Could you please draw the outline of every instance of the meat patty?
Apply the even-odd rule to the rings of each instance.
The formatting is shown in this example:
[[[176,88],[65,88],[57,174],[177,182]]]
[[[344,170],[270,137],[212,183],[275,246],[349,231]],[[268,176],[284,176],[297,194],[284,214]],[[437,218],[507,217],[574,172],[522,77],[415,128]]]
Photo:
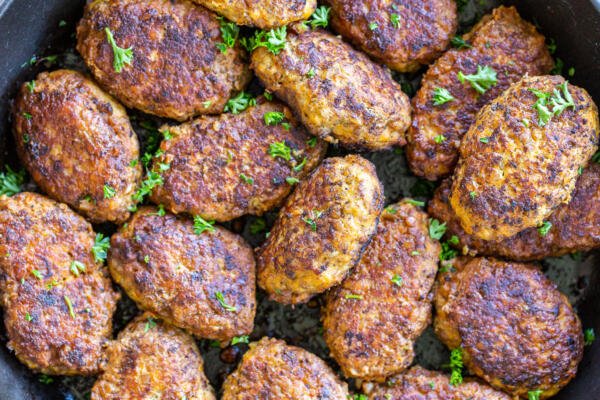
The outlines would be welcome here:
[[[92,388],[91,400],[179,399],[196,400],[216,400],[213,390],[204,374],[203,360],[193,338],[181,331],[161,321],[154,320],[150,314],[143,314],[134,319],[119,335],[118,339],[111,343],[107,350],[104,371]]]
[[[558,207],[569,202],[577,180],[579,168],[585,166],[597,149],[599,130],[598,111],[592,99],[584,89],[571,85],[559,76],[525,77],[482,109],[476,120],[463,139],[460,150],[460,159],[456,169],[450,195],[450,203],[466,233],[485,240],[499,240],[512,236],[525,229],[542,225],[547,217]],[[560,115],[554,115],[544,124],[540,117],[538,96],[553,96],[548,101],[548,108],[559,94],[565,102],[569,99],[571,107],[566,107]]]
[[[183,121],[197,114],[220,114],[231,95],[243,89],[251,77],[245,62],[245,53],[237,44],[223,52],[217,47],[223,40],[217,15],[186,0],[96,0],[87,4],[83,17],[77,29],[77,49],[100,85],[129,107],[139,109],[147,113]],[[112,45],[107,28],[112,36],[115,45],[123,49],[131,49],[133,59],[118,66],[120,52]]]
[[[412,364],[414,355],[413,344],[431,321],[431,297],[429,293],[434,283],[440,250],[440,244],[429,237],[428,215],[411,204],[402,202],[384,209],[376,233],[363,254],[359,263],[343,283],[329,292],[322,313],[325,340],[333,357],[337,361],[346,377],[374,381],[384,381],[387,377],[400,372]]]
[[[458,160],[461,139],[474,121],[478,111],[524,75],[541,75],[549,72],[553,66],[553,61],[545,45],[545,38],[536,31],[535,27],[521,19],[515,8],[499,7],[480,21],[470,32],[463,36],[464,42],[469,43],[467,47],[449,50],[432,65],[422,79],[421,87],[413,99],[413,121],[408,133],[407,158],[411,169],[415,174],[431,180],[436,180],[452,173]],[[497,83],[481,95],[467,83],[461,83],[457,75],[459,71],[467,75],[476,73],[478,66],[489,66],[497,72]],[[439,106],[434,105],[434,91],[439,88],[448,90],[454,100]]]
[[[301,348],[287,345],[284,341],[265,337],[259,341],[250,344],[250,350],[244,354],[241,362],[235,371],[227,377],[223,385],[223,393],[222,400],[248,400],[263,399],[292,400],[305,399],[338,400],[346,399],[348,395],[347,384],[341,381],[335,373],[325,362],[313,354]]]
[[[377,177],[374,166],[368,160],[356,155],[350,155],[343,158],[328,158],[304,181],[300,183],[282,208],[266,242],[257,251],[258,285],[266,291],[271,299],[282,303],[293,304],[306,302],[312,297],[340,283],[347,273],[357,262],[364,247],[375,232],[378,218],[383,205],[383,188]]]
[[[133,205],[132,196],[136,190],[141,176],[141,167],[130,163],[139,158],[139,146],[138,139],[131,126],[124,108],[81,73],[68,70],[58,70],[50,73],[41,73],[34,81],[28,82],[21,87],[14,104],[14,133],[17,151],[21,160],[38,186],[52,198],[70,205],[93,222],[124,222],[129,216],[128,206]]]
[[[277,56],[262,46],[253,51],[251,67],[267,89],[288,104],[311,133],[333,143],[339,143],[347,147],[371,150],[379,150],[405,144],[404,134],[410,123],[410,106],[408,98],[401,90],[399,84],[393,80],[388,70],[373,62],[365,55],[331,34],[321,30],[302,29],[301,25],[296,25],[296,31],[288,32],[286,46]]]
[[[583,337],[581,324],[567,299],[556,287],[535,265],[504,262],[493,259],[475,258],[457,263],[455,272],[441,274],[435,296],[436,317],[434,321],[435,332],[450,349],[462,347],[464,365],[474,374],[484,379],[494,387],[512,394],[527,398],[528,392],[541,390],[540,400],[553,396],[574,377],[583,354]]]
[[[259,104],[239,114],[225,114],[218,116],[207,116],[179,126],[162,127],[169,130],[172,137],[161,144],[161,156],[155,159],[155,165],[162,163],[170,164],[169,170],[161,173],[165,183],[154,190],[151,200],[176,213],[185,212],[211,220],[228,221],[246,214],[260,215],[280,205],[297,181],[307,175],[323,158],[326,148],[325,143],[314,139],[298,124],[288,108],[280,103],[259,100]]]
[[[220,227],[213,227],[200,233],[191,220],[169,214],[159,215],[156,208],[142,207],[124,227],[111,238],[111,247],[108,263],[112,277],[140,307],[193,334],[198,337],[226,341],[235,336],[251,334],[256,309],[255,290],[255,264],[253,251],[242,238]]]
[[[419,366],[414,366],[405,372],[390,379],[384,384],[377,384],[369,383],[363,384],[363,388],[367,394],[369,400],[423,400],[427,399],[436,400],[511,400],[510,396],[494,389],[485,384],[473,379],[467,379],[459,385],[451,386],[449,377],[443,373],[427,370]]]
[[[26,192],[10,197],[0,196],[0,255],[0,290],[9,349],[13,350],[18,359],[36,372],[61,375],[91,375],[97,373],[104,346],[111,336],[113,315],[119,295],[113,289],[105,268],[95,260],[92,251],[95,235],[90,224],[67,207],[41,195]]]
[[[578,179],[571,200],[568,204],[559,206],[546,220],[551,224],[550,229],[546,232],[537,228],[529,228],[503,240],[495,241],[487,241],[474,238],[463,230],[458,219],[450,207],[449,200],[451,181],[446,179],[437,190],[428,207],[429,214],[447,224],[447,236],[455,235],[459,239],[457,246],[465,254],[473,255],[500,256],[508,259],[525,261],[532,260],[540,260],[547,257],[557,257],[579,251],[588,251],[600,246],[600,165],[592,162],[582,173]]]
[[[206,7],[234,22],[239,25],[253,26],[264,29],[268,29],[283,26],[295,21],[307,19],[315,11],[317,4],[317,0],[230,0],[226,1],[220,0],[193,0],[193,1]]]
[[[456,31],[458,23],[456,2],[452,0],[430,0],[422,1],[400,0],[326,0],[331,6],[331,24],[337,32],[375,59],[385,64],[390,68],[402,72],[412,72],[433,61],[445,51]]]

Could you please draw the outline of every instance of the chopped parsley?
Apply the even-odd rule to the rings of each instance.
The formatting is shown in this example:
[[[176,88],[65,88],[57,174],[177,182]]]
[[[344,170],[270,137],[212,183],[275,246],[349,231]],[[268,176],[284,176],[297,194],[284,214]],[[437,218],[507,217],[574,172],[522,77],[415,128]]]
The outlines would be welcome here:
[[[443,135],[438,135],[434,138],[434,142],[437,144],[440,144],[444,142],[446,139],[447,138]]]
[[[26,86],[26,87],[30,93],[33,93],[36,86],[35,80],[31,80],[33,81],[30,81],[25,84]]]
[[[226,104],[224,108],[224,112],[230,112],[233,114],[238,114],[247,109],[248,107],[256,105],[256,99],[246,92],[242,91],[236,96],[229,99]]]
[[[78,261],[74,260],[75,261],[72,261],[70,265],[70,269],[71,273],[77,277],[80,275],[80,272],[85,272],[86,270],[86,268],[84,264]]]
[[[483,137],[479,139],[480,142],[485,144],[489,143],[489,137]]]
[[[540,395],[542,394],[542,390],[537,389],[539,390],[529,391],[528,394],[528,400],[540,400]]]
[[[429,235],[431,239],[437,240],[441,239],[445,233],[447,228],[446,227],[446,223],[440,223],[439,220],[435,219],[430,219],[429,222],[430,223],[429,228]]]
[[[73,305],[70,299],[67,295],[64,295],[64,300],[68,308],[70,316],[73,318],[75,318],[75,314],[74,312]]]
[[[280,123],[285,119],[285,115],[283,112],[271,111],[273,112],[268,112],[264,114],[264,120],[266,124],[270,126],[279,124]]]
[[[107,40],[112,47],[114,57],[113,64],[114,71],[121,74],[123,68],[125,64],[131,65],[133,60],[133,51],[132,47],[125,49],[118,46],[110,29],[107,26],[105,29]]]
[[[463,382],[462,370],[463,372],[463,351],[461,347],[457,347],[451,351],[450,360],[450,364],[449,364],[451,371],[450,384],[453,386],[457,386]]]
[[[302,220],[310,227],[312,231],[316,231],[317,229],[317,225],[316,220],[320,218],[324,212],[316,210],[311,211],[311,217],[303,217]]]
[[[472,88],[476,90],[479,94],[483,94],[489,89],[497,84],[497,75],[496,71],[492,68],[488,66],[484,66],[478,65],[476,74],[472,74],[466,75],[461,71],[458,72],[458,78],[461,83],[469,82]]]
[[[425,202],[412,199],[408,198],[407,198],[402,201],[405,203],[407,203],[412,205],[421,207],[425,206]]]
[[[450,246],[451,242],[442,242],[441,245],[441,251],[439,255],[440,262],[441,261],[446,261],[451,260],[457,256],[458,252]]]
[[[451,43],[453,47],[460,49],[467,48],[471,48],[472,46],[460,36],[455,36],[451,39]]]
[[[42,280],[43,278],[41,272],[36,269],[35,269],[31,271],[32,275],[39,280]]]
[[[193,228],[196,235],[199,235],[207,231],[212,234],[215,230],[214,226],[215,222],[216,221],[208,221],[204,219],[200,216],[198,215],[193,216],[194,226]]]
[[[299,179],[294,177],[288,177],[290,176],[286,177],[286,182],[290,185],[294,185],[300,182],[300,180]]]
[[[268,154],[274,158],[279,157],[289,162],[291,158],[291,148],[283,141],[281,142],[274,142],[269,145]]]
[[[256,218],[250,225],[249,229],[251,234],[255,235],[259,233],[264,231],[266,228],[266,223],[264,219],[262,218]]]
[[[363,296],[362,295],[352,294],[346,294],[345,297],[345,299],[362,300],[363,298]]]
[[[403,284],[403,278],[400,276],[396,274],[391,278],[391,281],[397,286],[402,286]]]
[[[384,211],[392,215],[397,213],[397,209],[392,205],[385,207]]]
[[[105,184],[103,188],[103,193],[104,199],[109,199],[113,198],[116,194],[116,190],[114,188],[109,185],[107,185]]]
[[[369,22],[369,26],[368,24],[370,30],[373,31],[378,29],[378,24],[375,22],[371,22],[370,24]]]
[[[310,78],[311,78],[315,76],[316,72],[314,68],[312,67],[311,66],[307,74],[305,75]]]
[[[145,333],[152,329],[157,325],[155,320],[151,317],[148,317],[144,327],[144,331]]]
[[[542,225],[538,227],[538,231],[540,235],[541,236],[543,237],[547,235],[550,230],[553,224],[548,221],[544,221]]]
[[[249,185],[253,185],[254,183],[254,179],[251,177],[249,177],[243,173],[240,173],[239,176],[241,180],[245,183]]]
[[[92,247],[92,251],[94,258],[95,262],[104,262],[107,257],[107,252],[110,247],[110,241],[109,237],[104,237],[103,233],[97,233],[95,237],[94,243]]]
[[[29,312],[26,312],[25,316],[25,320],[28,322],[30,322],[34,319],[33,318],[30,314]]]
[[[292,169],[296,172],[301,172],[304,167],[307,161],[306,157],[304,157],[302,161],[297,165]]]
[[[241,336],[232,338],[231,345],[236,345],[240,343],[248,344],[249,342],[249,337],[248,335],[245,335]]]
[[[433,92],[433,105],[435,106],[439,106],[452,101],[456,99],[451,95],[451,93],[445,88],[437,87]]]
[[[22,115],[26,120],[30,120],[32,119],[32,115],[31,114],[27,112],[23,112]]]
[[[232,312],[237,312],[237,307],[232,306],[230,305],[225,301],[223,293],[219,291],[215,292],[215,296],[220,305],[227,311]]]
[[[244,38],[240,42],[248,51],[252,51],[259,47],[265,47],[270,52],[276,55],[278,55],[285,47],[287,36],[287,29],[286,25],[281,27],[272,29],[268,31],[260,30],[262,31],[256,31],[253,37],[249,38]]]
[[[229,22],[224,18],[219,16],[218,18],[220,26],[221,35],[223,42],[217,44],[218,49],[223,53],[226,53],[228,48],[233,48],[239,35],[240,28],[233,22]]]
[[[537,98],[537,100],[532,107],[537,111],[538,117],[538,125],[542,127],[546,125],[550,121],[553,116],[559,117],[567,108],[575,108],[574,101],[568,89],[568,80],[557,86],[552,93],[544,92],[534,88],[529,89]]]
[[[331,7],[323,6],[318,6],[315,11],[310,18],[308,22],[312,28],[320,27],[325,28],[328,26]]]
[[[592,345],[596,338],[595,332],[593,328],[589,328],[584,330],[584,343],[587,347],[588,346]]]
[[[263,94],[263,95],[268,101],[272,101],[273,100],[273,96],[272,93],[266,90],[265,91]]]
[[[309,145],[309,147],[314,148],[316,145],[318,140],[316,136],[314,136],[312,137],[305,142]]]
[[[12,196],[20,192],[21,192],[25,179],[25,172],[22,170],[17,172],[13,170],[8,166],[6,166],[6,172],[0,172],[0,195]]]
[[[53,383],[54,381],[55,380],[51,377],[45,374],[41,374],[39,377],[39,382],[47,385]]]
[[[400,26],[400,18],[398,14],[397,13],[394,13],[390,14],[390,21],[393,27],[395,28],[399,28]]]

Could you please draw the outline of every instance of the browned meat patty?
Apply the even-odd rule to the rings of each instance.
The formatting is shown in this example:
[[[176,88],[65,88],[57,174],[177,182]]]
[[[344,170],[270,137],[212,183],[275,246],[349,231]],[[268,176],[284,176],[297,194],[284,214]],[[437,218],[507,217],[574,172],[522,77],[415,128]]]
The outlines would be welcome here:
[[[326,148],[325,142],[315,140],[298,124],[288,108],[277,102],[264,102],[259,99],[259,104],[239,114],[224,114],[220,116],[207,116],[179,126],[166,127],[173,137],[161,144],[161,156],[155,159],[155,165],[167,163],[171,167],[161,174],[165,183],[153,191],[152,200],[158,204],[163,204],[171,211],[177,213],[184,212],[202,217],[209,220],[228,221],[246,214],[260,215],[280,205],[297,181],[307,175],[323,158]],[[276,125],[272,118],[278,120],[283,117]]]
[[[0,290],[9,349],[13,351],[19,360],[37,372],[61,375],[89,375],[97,373],[104,346],[111,336],[113,315],[119,295],[113,290],[105,268],[95,261],[92,251],[95,235],[90,224],[66,206],[34,193],[21,193],[11,197],[0,197],[0,255]]]
[[[133,205],[132,196],[136,190],[141,176],[141,167],[130,163],[139,158],[139,143],[123,107],[83,75],[75,71],[59,70],[48,73],[41,73],[36,79],[22,86],[14,103],[14,133],[18,154],[37,185],[52,198],[70,205],[93,222],[123,222],[129,217],[128,207]]]
[[[368,396],[368,400],[512,400],[510,396],[502,392],[495,390],[487,385],[476,380],[467,379],[460,385],[451,385],[448,376],[439,372],[427,370],[419,366],[414,366],[407,371],[390,379],[384,384],[365,383],[363,387]]]
[[[450,196],[450,203],[464,230],[475,237],[486,240],[500,240],[514,235],[528,228],[542,225],[547,217],[558,207],[569,202],[577,180],[579,168],[585,166],[598,147],[599,124],[597,107],[585,90],[569,84],[560,76],[525,77],[482,109],[473,125],[463,139],[460,150],[460,159],[454,175]],[[567,108],[559,115],[554,115],[545,124],[540,120],[539,101],[540,93],[551,96],[547,107],[559,95],[573,106]]]
[[[245,62],[245,53],[237,44],[223,52],[216,46],[223,42],[217,15],[186,0],[98,0],[88,3],[77,30],[77,49],[100,85],[129,107],[139,109],[147,113],[183,121],[195,115],[221,113],[231,95],[243,89],[251,77]],[[106,29],[110,30],[114,44],[122,49],[131,49],[133,59],[119,67],[115,64],[119,61]]]
[[[255,26],[263,29],[267,29],[286,25],[292,22],[307,19],[315,10],[317,4],[317,0],[229,0],[225,1],[221,0],[193,0],[193,1],[206,7],[234,22],[239,25]]]
[[[244,354],[241,362],[235,371],[227,377],[223,385],[223,393],[222,400],[290,400],[309,399],[332,400],[345,400],[348,396],[347,384],[341,381],[333,370],[322,360],[313,354],[301,348],[287,345],[284,341],[265,337],[259,341],[250,344],[250,350]]]
[[[216,400],[213,390],[204,374],[203,360],[193,338],[178,329],[160,321],[154,320],[150,314],[144,314],[131,321],[119,335],[118,339],[111,343],[106,352],[106,362],[103,373],[93,386],[91,394],[91,400],[136,400],[140,399],[197,400]]]
[[[392,79],[389,71],[373,62],[364,54],[355,50],[339,38],[322,30],[303,29],[297,24],[296,31],[288,32],[285,47],[277,56],[262,46],[253,51],[251,67],[267,89],[286,102],[310,132],[332,143],[339,143],[347,147],[374,150],[380,150],[405,144],[404,134],[410,123],[410,106],[408,98],[401,90],[399,84]]]
[[[304,181],[300,183],[282,208],[267,240],[257,252],[258,284],[268,293],[270,298],[281,303],[294,304],[306,302],[312,297],[340,283],[359,258],[364,247],[376,230],[377,221],[383,205],[383,188],[377,177],[374,166],[368,160],[356,155],[350,155],[343,158],[328,158]]]
[[[530,228],[520,232],[514,236],[498,241],[486,241],[477,239],[467,234],[462,228],[458,219],[450,207],[449,198],[451,181],[447,180],[443,182],[436,192],[428,207],[430,215],[447,224],[447,236],[455,235],[459,240],[457,247],[462,250],[463,254],[475,255],[498,256],[515,260],[540,260],[547,257],[557,257],[579,251],[588,251],[600,246],[600,165],[592,162],[582,173],[578,180],[570,202],[560,206],[546,219],[551,225],[548,231]]]
[[[423,1],[401,0],[326,0],[331,6],[331,23],[334,29],[362,50],[377,60],[385,64],[390,68],[402,72],[410,72],[418,70],[421,66],[431,63],[445,51],[456,31],[458,23],[456,2],[452,0],[427,0]]]
[[[387,377],[400,372],[412,364],[414,355],[413,344],[431,321],[431,299],[430,292],[436,276],[440,244],[429,237],[428,215],[411,204],[401,202],[385,209],[382,213],[376,233],[363,254],[359,263],[343,283],[329,292],[322,313],[325,340],[333,357],[337,361],[346,377],[375,381],[384,381]]]
[[[226,341],[235,336],[251,334],[256,309],[255,290],[255,264],[253,251],[242,238],[218,226],[198,234],[191,220],[170,214],[158,215],[156,208],[144,207],[133,216],[129,223],[112,237],[108,263],[112,277],[140,307],[193,334],[198,337]]]
[[[435,332],[450,349],[462,347],[464,365],[474,374],[482,378],[498,389],[526,398],[529,391],[541,390],[540,400],[553,396],[574,377],[583,354],[583,337],[581,324],[567,299],[556,287],[535,265],[504,262],[493,259],[475,258],[456,262],[455,271],[438,275],[439,284],[435,296],[436,317],[434,321]]]
[[[449,50],[432,65],[422,79],[421,87],[413,100],[413,121],[408,133],[407,156],[411,170],[417,175],[433,180],[449,175],[453,171],[458,159],[461,139],[474,121],[478,111],[524,75],[538,75],[547,73],[552,69],[553,61],[545,45],[545,38],[537,32],[534,26],[521,19],[515,8],[499,7],[491,14],[484,17],[473,29],[462,37],[471,47]],[[497,83],[481,95],[466,82],[461,84],[457,74],[462,71],[465,75],[476,73],[478,66],[489,66],[497,72]],[[448,90],[454,100],[439,106],[434,105],[434,91],[439,88]]]

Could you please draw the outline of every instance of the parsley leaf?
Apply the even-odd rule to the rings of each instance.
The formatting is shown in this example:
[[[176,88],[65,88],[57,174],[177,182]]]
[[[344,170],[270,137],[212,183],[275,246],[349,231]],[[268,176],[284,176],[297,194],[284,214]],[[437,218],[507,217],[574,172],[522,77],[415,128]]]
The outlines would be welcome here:
[[[249,336],[247,335],[242,335],[244,336],[235,337],[232,339],[231,344],[232,346],[241,343],[248,344],[249,342]]]
[[[593,328],[589,328],[584,331],[584,343],[586,346],[590,346],[595,341],[596,337],[595,332]]]
[[[391,281],[397,286],[402,286],[403,284],[403,278],[400,276],[396,274],[391,278]]]
[[[447,89],[438,87],[439,88],[434,89],[433,94],[433,105],[435,106],[439,106],[452,101],[455,100],[455,99]]]
[[[436,219],[430,219],[429,222],[430,223],[429,228],[429,234],[432,239],[437,240],[441,239],[445,233],[447,228],[446,227],[446,223],[441,223]]]
[[[488,66],[484,66],[478,65],[476,74],[465,75],[459,70],[458,77],[459,81],[464,84],[467,80],[473,88],[480,94],[483,94],[489,89],[497,84],[497,75],[496,71],[492,68]]]
[[[246,109],[250,106],[256,106],[256,99],[246,92],[242,91],[236,96],[229,99],[224,108],[224,112],[230,112],[233,114],[238,114]]]
[[[466,48],[471,48],[472,46],[460,36],[454,36],[451,40],[451,42],[452,46],[459,49]]]
[[[215,222],[216,221],[208,221],[204,219],[200,216],[196,214],[193,218],[194,224],[194,234],[199,235],[206,231],[213,233],[215,230],[214,226]]]
[[[286,177],[286,182],[290,185],[294,185],[300,182],[300,180],[299,179],[294,177],[288,177],[290,176]]]
[[[540,395],[542,394],[542,390],[537,389],[539,390],[529,391],[528,394],[528,400],[540,400]]]
[[[254,235],[258,234],[266,229],[266,223],[264,219],[262,218],[256,218],[250,225],[250,233]]]
[[[402,200],[404,201],[402,202],[416,206],[421,207],[425,206],[425,202],[412,199],[408,198],[406,198]]]
[[[443,143],[446,139],[447,138],[443,135],[438,135],[434,138],[434,142],[438,144],[439,144]]]
[[[113,34],[107,26],[105,29],[107,40],[112,47],[114,57],[113,64],[114,71],[121,74],[124,64],[131,65],[133,60],[133,51],[132,47],[125,49],[118,46],[115,41]]]
[[[269,31],[256,31],[253,37],[249,38],[243,38],[240,42],[248,51],[252,51],[259,47],[264,47],[273,54],[278,55],[285,46],[287,35],[287,29],[286,25],[281,27],[272,29]]]
[[[114,188],[109,185],[107,185],[105,184],[103,188],[103,193],[104,199],[109,199],[113,198],[116,194],[116,190]]]
[[[245,183],[249,185],[253,185],[254,183],[254,179],[251,177],[246,176],[244,173],[240,173],[239,176],[241,180]]]
[[[17,172],[13,170],[8,166],[6,166],[6,172],[0,172],[0,195],[12,196],[20,192],[21,192],[25,179],[25,172],[22,170]]]
[[[268,154],[274,158],[280,157],[289,162],[291,158],[291,148],[283,141],[281,142],[274,142],[269,145]]]
[[[303,217],[302,220],[308,225],[309,225],[312,231],[316,231],[317,227],[316,220],[322,216],[323,212],[317,210],[313,210],[310,218],[308,217]]]
[[[75,318],[75,314],[74,312],[73,305],[70,299],[67,295],[64,295],[64,300],[68,308],[70,316],[73,318]]]
[[[220,305],[227,311],[232,312],[237,312],[237,307],[229,305],[225,300],[224,297],[223,293],[219,291],[215,292],[215,296]]]
[[[323,6],[319,6],[312,15],[308,22],[313,29],[318,27],[327,28],[329,21],[329,14],[332,7]]]
[[[104,237],[103,233],[97,233],[95,238],[94,243],[92,250],[93,255],[96,262],[102,262],[106,260],[107,256],[107,252],[110,247],[110,241],[109,237]]]
[[[264,120],[266,124],[270,126],[279,124],[280,123],[285,119],[285,114],[282,112],[272,111],[264,114]]]
[[[399,28],[400,24],[400,18],[398,14],[397,13],[394,13],[390,14],[390,21],[393,27],[395,28]]]
[[[546,236],[552,227],[552,223],[551,223],[548,221],[544,221],[542,225],[538,227],[538,231],[541,237],[542,235],[542,237]]]
[[[86,268],[84,264],[78,261],[74,260],[75,261],[72,261],[70,265],[70,269],[71,273],[77,277],[80,275],[80,272],[85,272]]]
[[[363,298],[363,296],[362,295],[352,294],[346,294],[345,297],[345,299],[362,300]]]
[[[240,28],[233,22],[229,22],[222,17],[219,16],[218,18],[220,26],[221,36],[224,42],[216,44],[218,48],[222,53],[226,53],[228,48],[233,48],[239,35]]]
[[[155,321],[152,317],[148,317],[146,322],[145,324],[144,331],[145,333],[152,329],[157,325]]]
[[[463,351],[461,347],[459,347],[452,350],[450,357],[450,362],[449,366],[450,366],[451,372],[450,385],[455,386],[461,384],[463,381],[462,373],[463,367]]]

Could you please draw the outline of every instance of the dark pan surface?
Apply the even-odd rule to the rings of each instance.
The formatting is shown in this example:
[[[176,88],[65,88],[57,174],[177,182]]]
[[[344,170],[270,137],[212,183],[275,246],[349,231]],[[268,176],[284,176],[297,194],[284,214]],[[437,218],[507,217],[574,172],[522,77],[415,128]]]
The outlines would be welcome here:
[[[82,12],[85,0],[0,0],[0,160],[17,166],[10,131],[9,115],[10,101],[21,83],[34,77],[39,71],[61,67],[83,69],[80,59],[73,51],[75,25]],[[516,0],[503,3],[516,4],[521,14],[526,18],[537,23],[546,37],[555,39],[558,46],[557,56],[564,60],[566,70],[575,67],[575,75],[569,78],[573,83],[587,88],[596,101],[600,102],[600,17],[589,0]],[[263,294],[259,292],[259,307],[251,340],[265,335],[279,337],[316,353],[334,366],[320,334],[319,299],[295,308],[286,307],[265,300]],[[0,400],[43,399],[87,399],[93,379],[69,378],[49,378],[30,373],[6,348],[3,328],[0,328]],[[600,333],[600,254],[585,254],[544,261],[543,265],[546,272],[575,303],[585,328],[593,328]],[[389,151],[365,156],[376,163],[379,176],[385,185],[387,201],[392,202],[404,196],[426,198],[433,188],[409,174],[401,152]],[[578,376],[556,399],[583,400],[600,399],[600,340],[587,349]],[[215,387],[219,388],[224,378],[235,366],[246,349],[243,345],[220,350],[208,341],[201,341],[200,345],[205,361],[207,375]],[[441,368],[448,358],[448,354],[429,329],[417,344],[417,362],[428,368]],[[228,225],[230,229],[242,233],[253,246],[259,244],[265,234],[251,235],[248,229],[254,217],[240,219]],[[492,0],[482,7],[482,0],[471,0],[478,8],[471,7],[462,17],[464,29],[472,24],[481,13],[493,6]],[[121,302],[115,321],[116,330],[120,329],[137,312],[129,300]],[[418,77],[398,76],[407,91],[418,82]],[[130,112],[135,124],[153,119],[140,113]],[[110,233],[111,227],[99,226],[95,229]],[[56,62],[50,62],[43,57],[58,55]],[[273,214],[266,217],[268,226],[273,220]],[[331,154],[344,153],[338,149],[332,149]],[[145,132],[141,128],[137,131],[143,138]],[[65,21],[66,25],[59,28],[59,21]]]

